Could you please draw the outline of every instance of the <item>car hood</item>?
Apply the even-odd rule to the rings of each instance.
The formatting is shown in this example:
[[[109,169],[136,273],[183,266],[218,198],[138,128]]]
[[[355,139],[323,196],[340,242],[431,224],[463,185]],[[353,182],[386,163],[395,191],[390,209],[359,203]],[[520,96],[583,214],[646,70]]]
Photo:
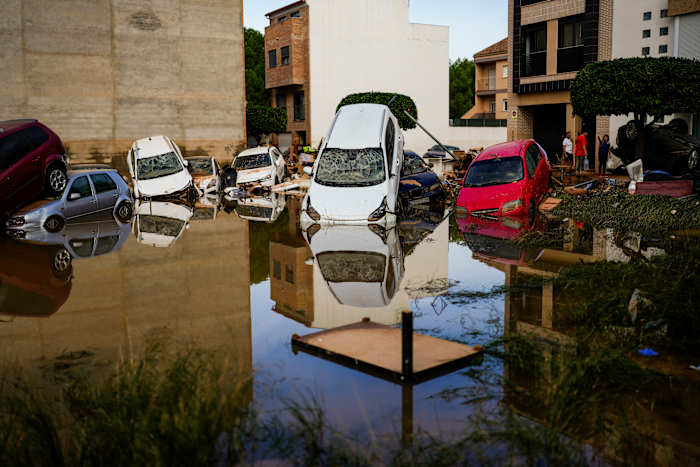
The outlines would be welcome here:
[[[504,203],[515,200],[522,197],[522,188],[523,180],[515,183],[482,187],[462,187],[457,201],[457,206],[468,208],[469,212],[476,211],[494,209],[500,209]]]
[[[145,180],[139,180],[135,181],[138,187],[139,193],[143,196],[153,197],[173,194],[184,190],[192,181],[192,177],[186,169],[179,172],[168,176]]]
[[[62,204],[62,200],[58,199],[42,199],[25,206],[16,212],[13,216],[18,216],[25,215],[33,211],[44,208],[49,207],[49,208],[54,205],[59,206]]]
[[[330,187],[312,182],[308,194],[312,207],[325,219],[339,221],[360,221],[367,222],[368,217],[378,208],[388,193],[388,181],[380,184],[368,187]]]
[[[439,182],[437,175],[429,171],[416,174],[402,177],[400,181],[399,191],[408,191],[418,187],[429,187],[434,184]]]
[[[329,282],[328,285],[332,293],[340,304],[342,305],[360,308],[380,308],[389,305],[392,301],[383,294],[383,282],[377,282],[368,283],[360,282],[351,282],[335,283]]]
[[[242,184],[255,182],[263,179],[273,174],[273,167],[271,166],[264,167],[255,169],[243,170],[237,172],[237,177],[236,181],[238,184]]]

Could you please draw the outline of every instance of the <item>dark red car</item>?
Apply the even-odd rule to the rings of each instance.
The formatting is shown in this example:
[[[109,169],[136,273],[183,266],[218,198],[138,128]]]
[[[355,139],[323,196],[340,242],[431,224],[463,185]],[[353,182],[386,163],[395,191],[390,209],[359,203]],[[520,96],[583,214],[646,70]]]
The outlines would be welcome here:
[[[548,191],[551,169],[549,163],[538,144],[533,140],[523,140],[497,144],[486,149],[471,163],[463,181],[457,203],[457,213],[476,215],[499,216],[507,215],[515,217],[524,216],[529,217],[530,223],[534,223],[537,206]]]
[[[64,147],[59,137],[47,127],[35,120],[14,120],[0,122],[0,219],[5,218],[17,209],[37,199],[44,192],[51,196],[59,194],[65,189],[67,182],[67,166]]]

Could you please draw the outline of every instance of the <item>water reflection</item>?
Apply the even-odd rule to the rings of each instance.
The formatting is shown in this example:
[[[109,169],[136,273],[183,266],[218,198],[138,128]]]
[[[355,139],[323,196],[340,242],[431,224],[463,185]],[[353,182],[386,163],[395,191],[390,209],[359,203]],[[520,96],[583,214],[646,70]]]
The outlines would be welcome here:
[[[136,204],[134,226],[134,233],[139,243],[159,248],[169,248],[180,238],[185,230],[189,227],[189,223],[194,214],[194,210],[190,206],[181,203],[161,201],[145,201],[137,200]]]
[[[275,193],[271,193],[266,196],[243,197],[238,199],[235,209],[238,216],[242,219],[257,222],[261,222],[272,223],[276,221],[284,210],[286,200],[285,196]]]

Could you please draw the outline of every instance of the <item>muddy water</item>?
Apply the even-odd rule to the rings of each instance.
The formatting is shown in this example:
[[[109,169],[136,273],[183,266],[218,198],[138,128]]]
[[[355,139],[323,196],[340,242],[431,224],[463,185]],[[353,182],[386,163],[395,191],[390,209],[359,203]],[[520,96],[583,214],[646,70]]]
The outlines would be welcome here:
[[[299,229],[300,199],[278,197],[235,203],[200,203],[195,209],[157,204],[140,206],[131,224],[121,224],[109,218],[87,219],[44,243],[22,243],[6,238],[0,239],[0,347],[4,358],[34,369],[71,358],[71,365],[108,365],[122,358],[136,356],[154,340],[172,348],[193,343],[215,351],[255,378],[253,401],[265,417],[279,414],[290,400],[319,404],[333,426],[345,434],[371,442],[396,441],[410,433],[422,431],[449,439],[470,431],[472,418],[510,408],[526,419],[540,421],[503,381],[508,365],[491,355],[466,367],[413,386],[402,386],[291,348],[291,337],[355,323],[365,318],[387,325],[399,325],[402,310],[414,311],[416,330],[433,336],[474,345],[485,345],[508,334],[535,334],[557,346],[573,339],[556,320],[557,303],[562,294],[548,286],[517,293],[497,291],[535,277],[554,277],[566,265],[604,260],[627,261],[631,249],[649,257],[666,253],[641,238],[630,238],[624,250],[612,243],[610,233],[571,222],[562,249],[520,248],[509,242],[524,226],[496,221],[449,219],[449,212],[414,211],[391,232],[378,234],[367,228],[331,229],[310,234]],[[661,418],[663,435],[671,440],[660,447],[673,453],[676,445],[694,446],[698,425],[681,416]],[[62,251],[71,253],[71,269],[57,272],[54,260]],[[522,378],[519,385],[543,384]]]

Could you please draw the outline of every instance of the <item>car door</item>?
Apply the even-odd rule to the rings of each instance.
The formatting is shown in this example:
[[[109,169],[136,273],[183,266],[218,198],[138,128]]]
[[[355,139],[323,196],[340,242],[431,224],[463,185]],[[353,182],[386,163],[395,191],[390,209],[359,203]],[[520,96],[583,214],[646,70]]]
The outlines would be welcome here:
[[[65,198],[65,217],[69,219],[93,213],[97,211],[97,200],[93,192],[93,189],[87,175],[76,177],[72,182]]]
[[[387,202],[389,211],[394,212],[396,211],[396,203],[398,192],[398,183],[400,176],[400,172],[396,167],[397,158],[396,155],[396,128],[390,116],[387,119],[384,137],[384,146],[386,154],[386,161],[388,184]]]
[[[91,174],[90,177],[94,188],[97,201],[97,208],[99,211],[113,208],[119,196],[117,185],[107,173],[100,173],[98,174]]]
[[[536,200],[542,199],[548,187],[546,160],[540,148],[537,144],[532,144],[530,147],[537,164],[534,180],[534,186],[533,188]]]
[[[528,146],[525,152],[525,159],[528,178],[525,188],[525,195],[527,199],[536,199],[538,195],[535,190],[537,185],[536,180],[538,166],[537,157],[538,152],[536,145],[533,143]]]
[[[34,200],[39,194],[35,187],[38,183],[40,187],[42,174],[40,157],[35,155],[25,128],[0,140],[0,193],[2,197],[4,207],[3,211],[10,212]]]

